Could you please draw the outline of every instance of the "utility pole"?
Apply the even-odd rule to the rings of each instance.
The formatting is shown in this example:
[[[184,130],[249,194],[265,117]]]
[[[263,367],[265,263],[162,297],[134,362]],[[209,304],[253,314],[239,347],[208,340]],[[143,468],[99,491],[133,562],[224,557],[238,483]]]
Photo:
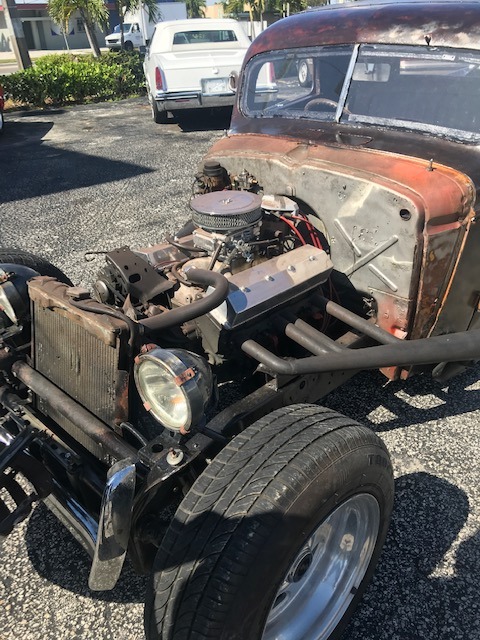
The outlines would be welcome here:
[[[6,21],[14,54],[16,58],[19,69],[23,70],[28,67],[32,66],[21,20],[14,0],[2,0]]]

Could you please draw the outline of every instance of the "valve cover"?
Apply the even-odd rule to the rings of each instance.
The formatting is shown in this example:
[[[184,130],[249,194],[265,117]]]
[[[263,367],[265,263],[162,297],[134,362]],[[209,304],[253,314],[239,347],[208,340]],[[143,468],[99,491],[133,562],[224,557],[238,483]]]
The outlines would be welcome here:
[[[333,268],[332,262],[324,251],[309,245],[305,245],[229,277],[230,292],[224,303],[208,314],[216,323],[226,329],[233,329],[253,320],[272,313],[275,309],[304,296],[327,280]]]

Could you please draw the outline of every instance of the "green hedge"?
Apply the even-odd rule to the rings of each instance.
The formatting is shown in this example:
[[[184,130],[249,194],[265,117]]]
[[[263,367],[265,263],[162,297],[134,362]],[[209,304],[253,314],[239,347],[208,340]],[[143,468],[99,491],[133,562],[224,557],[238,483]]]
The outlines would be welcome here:
[[[15,101],[26,105],[41,106],[48,104],[62,105],[71,102],[75,103],[120,98],[142,93],[144,89],[144,79],[141,56],[136,52],[108,52],[97,59],[91,55],[53,54],[39,58],[34,66],[2,78],[2,83],[7,94]]]

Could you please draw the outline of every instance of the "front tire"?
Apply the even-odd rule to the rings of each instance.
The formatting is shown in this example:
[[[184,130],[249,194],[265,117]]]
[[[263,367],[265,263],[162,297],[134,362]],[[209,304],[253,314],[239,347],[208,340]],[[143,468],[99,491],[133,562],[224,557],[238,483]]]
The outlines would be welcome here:
[[[43,258],[27,251],[15,248],[0,248],[0,264],[16,264],[28,267],[36,271],[43,276],[50,276],[55,278],[61,282],[71,286],[72,284],[71,280],[59,269]]]
[[[292,640],[324,640],[338,637],[348,622],[374,570],[385,539],[393,503],[393,474],[388,454],[382,442],[372,431],[333,411],[313,405],[294,405],[273,412],[249,427],[225,447],[198,479],[182,502],[157,554],[147,595],[145,614],[145,631],[148,639],[187,640],[198,638],[213,640],[271,640],[280,636]]]
[[[123,46],[124,50],[124,51],[129,52],[133,51],[134,47],[132,42],[130,41],[125,41]]]

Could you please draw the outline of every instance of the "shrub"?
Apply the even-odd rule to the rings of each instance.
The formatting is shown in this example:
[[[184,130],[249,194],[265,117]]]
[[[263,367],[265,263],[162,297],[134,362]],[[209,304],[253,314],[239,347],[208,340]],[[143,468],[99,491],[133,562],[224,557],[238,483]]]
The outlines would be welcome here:
[[[69,102],[80,102],[120,98],[142,93],[144,85],[143,71],[140,55],[136,52],[110,52],[97,59],[91,55],[53,54],[39,58],[34,66],[5,77],[2,80],[6,93],[17,102],[35,106],[43,106],[47,104],[65,104]]]

